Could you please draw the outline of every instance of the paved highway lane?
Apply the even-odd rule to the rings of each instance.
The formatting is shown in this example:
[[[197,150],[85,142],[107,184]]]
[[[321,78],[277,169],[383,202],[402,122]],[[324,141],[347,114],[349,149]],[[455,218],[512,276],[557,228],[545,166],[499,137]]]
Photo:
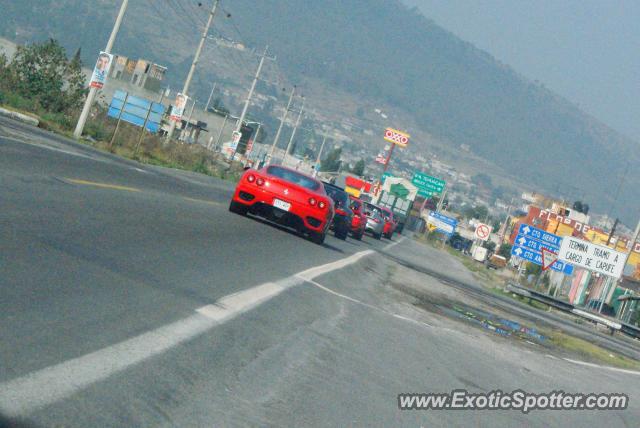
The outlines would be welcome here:
[[[1,272],[3,295],[0,310],[4,327],[0,333],[2,341],[2,360],[12,362],[2,375],[6,379],[82,354],[178,318],[194,309],[214,302],[221,297],[261,283],[279,279],[313,266],[341,258],[363,248],[352,241],[342,242],[331,238],[323,248],[280,229],[229,213],[226,208],[233,186],[211,179],[211,188],[163,173],[159,183],[147,184],[161,173],[135,175],[127,162],[105,162],[0,139],[0,174],[2,186],[0,221],[0,239],[3,257]]]
[[[0,413],[21,416],[38,426],[468,426],[590,424],[597,420],[610,425],[632,425],[638,414],[638,388],[628,379],[637,375],[578,366],[490,336],[419,311],[386,282],[402,268],[378,253],[393,250],[396,256],[417,264],[429,253],[407,241],[340,241],[331,237],[320,247],[284,230],[226,211],[233,184],[189,173],[141,166],[26,127],[0,122]],[[633,397],[629,410],[620,413],[590,412],[433,412],[397,410],[397,393],[405,392],[449,391],[456,388],[486,391],[496,388],[541,391],[627,392]],[[455,269],[455,264],[445,258],[439,264],[444,272]],[[426,286],[437,284],[433,278],[417,276]]]

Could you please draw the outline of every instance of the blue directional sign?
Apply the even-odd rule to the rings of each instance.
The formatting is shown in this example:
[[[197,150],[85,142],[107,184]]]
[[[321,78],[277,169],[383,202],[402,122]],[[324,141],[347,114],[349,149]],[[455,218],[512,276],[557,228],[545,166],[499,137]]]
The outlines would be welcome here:
[[[546,244],[551,248],[555,250],[555,252],[559,251],[562,240],[563,239],[559,236],[549,233],[545,231],[526,224],[521,224],[520,226],[518,235],[526,238],[530,238],[535,240],[540,241]]]
[[[535,251],[529,248],[518,246],[520,245],[515,245],[512,247],[511,254],[512,256],[516,256],[532,263],[542,266],[542,257],[541,253]],[[551,265],[551,269],[569,275],[573,274],[573,266],[559,260]]]
[[[436,227],[436,231],[443,233],[450,236],[454,233],[456,228],[459,222],[454,218],[446,216],[437,212],[429,212],[428,223]]]
[[[541,253],[543,248],[547,250],[551,251],[558,254],[559,249],[553,245],[549,244],[530,238],[528,238],[522,235],[518,235],[515,240],[514,244],[519,246],[536,252]]]
[[[121,90],[116,90],[108,110],[108,116],[114,118],[123,120],[139,127],[145,126],[147,130],[153,133],[157,132],[160,128],[162,117],[165,111],[165,107],[161,104],[149,101],[149,100],[131,95]]]

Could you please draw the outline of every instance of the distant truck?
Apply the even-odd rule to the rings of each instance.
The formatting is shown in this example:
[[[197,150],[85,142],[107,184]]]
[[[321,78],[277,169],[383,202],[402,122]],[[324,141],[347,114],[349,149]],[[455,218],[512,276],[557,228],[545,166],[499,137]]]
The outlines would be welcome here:
[[[480,246],[476,246],[472,251],[472,257],[474,260],[479,262],[484,263],[487,258],[488,253],[488,249]]]
[[[403,178],[390,176],[386,178],[378,196],[377,205],[388,208],[393,212],[397,220],[396,232],[402,233],[412,207],[417,195],[418,189],[410,181]]]
[[[495,254],[493,254],[487,261],[486,265],[487,269],[496,269],[494,270],[505,268],[507,264],[507,260],[505,257]]]

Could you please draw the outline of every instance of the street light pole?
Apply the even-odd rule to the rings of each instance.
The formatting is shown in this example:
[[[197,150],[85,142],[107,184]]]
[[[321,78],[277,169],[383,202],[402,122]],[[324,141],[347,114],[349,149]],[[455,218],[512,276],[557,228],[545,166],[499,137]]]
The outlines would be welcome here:
[[[270,162],[273,156],[276,147],[280,137],[283,126],[287,118],[292,102],[295,93],[296,87],[295,85],[291,91],[288,102],[282,117],[281,118],[279,126],[277,131],[271,148],[268,155],[267,162]]]
[[[313,177],[317,176],[320,165],[321,160],[321,156],[327,139],[326,135],[327,134],[323,135],[323,140],[316,159],[314,171],[313,173]]]
[[[90,89],[74,131],[74,136],[77,140],[81,137],[91,108],[95,99],[97,92],[97,88],[91,87]],[[128,5],[128,0],[123,0],[117,17],[109,39],[104,52],[110,53],[111,51]]]
[[[300,123],[301,118],[304,110],[305,100],[303,96],[303,101],[291,135],[286,149],[282,160],[282,164],[284,165],[286,161],[289,151],[294,140],[297,129]]]
[[[213,86],[206,104],[205,111],[206,112],[210,111],[209,110],[210,103],[212,99],[213,95],[217,85],[217,82],[214,82]]]
[[[195,71],[195,69],[199,61],[201,53],[211,25],[213,21],[218,5],[220,0],[215,0],[211,10],[205,27],[203,32],[193,60],[181,93],[186,96],[188,95],[189,87]],[[167,141],[170,141],[176,128],[176,121],[172,120],[167,135]]]
[[[236,125],[235,134],[241,132],[242,126],[244,122],[246,114],[248,110],[250,103],[252,97],[260,75],[268,50],[268,45],[267,45],[262,55],[255,75],[247,97],[244,104],[243,109]],[[237,144],[236,147],[233,151],[231,158],[231,162],[234,160],[237,149]]]

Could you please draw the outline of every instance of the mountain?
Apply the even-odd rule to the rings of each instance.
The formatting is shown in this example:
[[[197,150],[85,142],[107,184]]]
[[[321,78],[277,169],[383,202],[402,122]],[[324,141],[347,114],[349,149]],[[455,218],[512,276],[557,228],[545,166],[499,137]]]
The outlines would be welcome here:
[[[636,190],[640,184],[640,146],[538,84],[527,80],[505,65],[438,26],[415,9],[409,9],[397,0],[330,0],[311,2],[304,0],[222,0],[223,11],[217,18],[216,31],[256,47],[267,44],[278,59],[278,64],[292,82],[307,79],[322,83],[328,92],[337,89],[363,100],[378,102],[405,112],[427,133],[452,149],[463,145],[519,182],[550,192],[558,192],[589,201],[595,210],[608,211],[623,173],[627,171],[622,192],[614,212],[624,212],[626,222],[634,221],[640,206]],[[21,41],[56,37],[72,50],[81,45],[89,63],[104,44],[120,1],[42,0],[35,2],[1,0],[0,35]],[[191,0],[142,0],[132,2],[116,45],[116,51],[142,56],[169,66],[178,82],[184,74],[198,36],[194,26],[205,19],[209,2],[201,7]],[[412,150],[425,150],[418,143]]]

